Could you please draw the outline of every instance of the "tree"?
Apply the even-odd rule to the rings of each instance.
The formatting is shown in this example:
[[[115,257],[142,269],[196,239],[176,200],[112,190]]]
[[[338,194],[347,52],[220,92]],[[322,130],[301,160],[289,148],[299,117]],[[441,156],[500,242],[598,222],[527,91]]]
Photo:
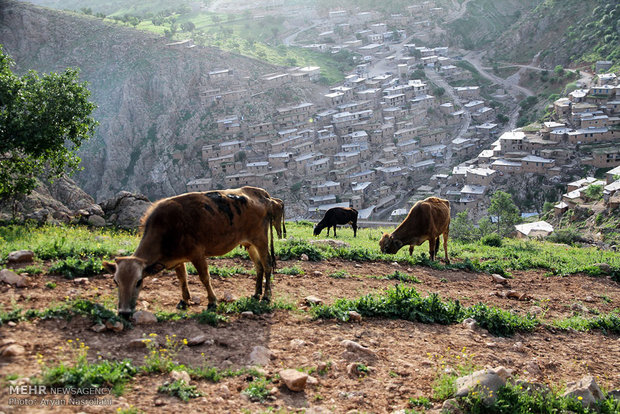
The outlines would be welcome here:
[[[457,213],[454,219],[451,220],[450,225],[450,235],[455,239],[464,241],[468,242],[472,241],[476,239],[478,235],[475,227],[473,221],[469,218],[467,210]]]
[[[491,198],[491,203],[487,213],[497,218],[497,233],[504,237],[512,231],[514,225],[520,222],[519,208],[513,203],[511,195],[498,189]]]
[[[21,77],[12,73],[10,67],[13,62],[0,46],[0,199],[10,199],[22,194],[29,194],[36,186],[37,177],[52,180],[66,173],[70,174],[79,168],[80,159],[76,154],[82,143],[91,137],[97,124],[91,114],[96,105],[88,101],[90,93],[85,84],[79,82],[77,69],[68,68],[61,74],[54,73],[44,74],[41,78],[34,70]]]

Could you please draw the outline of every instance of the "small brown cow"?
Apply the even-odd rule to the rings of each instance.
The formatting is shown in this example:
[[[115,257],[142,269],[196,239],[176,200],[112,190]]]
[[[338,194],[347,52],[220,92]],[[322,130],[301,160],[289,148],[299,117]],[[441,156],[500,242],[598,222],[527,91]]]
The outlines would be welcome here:
[[[450,220],[450,205],[448,200],[442,199],[435,197],[430,197],[424,200],[419,201],[412,207],[408,215],[402,223],[390,234],[385,233],[379,242],[380,248],[383,253],[395,254],[403,245],[410,245],[409,253],[412,254],[414,246],[419,245],[428,240],[429,242],[429,254],[431,260],[435,260],[436,254],[439,247],[439,238],[443,233],[443,238],[446,263],[450,263],[447,248]]]
[[[143,236],[133,256],[115,258],[115,263],[104,263],[105,268],[114,274],[114,280],[118,287],[118,311],[120,316],[129,317],[133,314],[144,277],[156,274],[165,269],[174,269],[181,286],[182,299],[177,307],[185,308],[190,300],[185,262],[191,262],[195,267],[208,294],[208,308],[215,308],[217,300],[210,283],[207,257],[223,255],[240,244],[246,248],[255,266],[257,276],[254,298],[260,298],[264,278],[265,284],[264,301],[269,301],[271,296],[271,274],[275,261],[273,245],[273,226],[281,238],[281,225],[284,221],[284,204],[282,200],[273,198],[263,189],[248,186],[237,189],[189,193],[160,200],[152,205],[142,219]],[[268,229],[271,229],[271,256],[269,250]]]

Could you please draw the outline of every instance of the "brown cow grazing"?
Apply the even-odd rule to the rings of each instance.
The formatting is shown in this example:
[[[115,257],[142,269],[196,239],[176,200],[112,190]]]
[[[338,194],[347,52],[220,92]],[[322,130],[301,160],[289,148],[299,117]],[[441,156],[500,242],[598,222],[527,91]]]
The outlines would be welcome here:
[[[280,225],[273,222],[284,222],[284,205],[282,200],[274,199],[263,189],[248,186],[237,189],[189,193],[160,200],[151,206],[142,219],[143,236],[133,256],[115,258],[115,263],[104,263],[105,268],[114,274],[114,280],[118,287],[118,311],[121,316],[130,317],[133,313],[145,276],[153,275],[165,269],[174,269],[181,286],[182,299],[177,307],[185,308],[190,300],[185,262],[191,262],[197,270],[200,278],[208,293],[208,308],[216,308],[216,297],[211,286],[206,257],[223,255],[239,245],[245,246],[255,266],[257,276],[254,298],[260,298],[264,278],[265,290],[262,299],[269,302],[271,295],[271,272],[276,260],[273,251],[273,225],[280,236]],[[271,229],[271,257],[269,253],[268,229]]]
[[[379,242],[382,253],[396,254],[403,245],[410,245],[409,253],[412,254],[414,246],[420,245],[425,241],[429,240],[429,254],[431,260],[435,260],[436,254],[439,249],[439,238],[443,233],[443,238],[446,263],[450,264],[447,248],[450,220],[450,206],[449,201],[435,197],[430,197],[424,200],[419,201],[412,207],[408,215],[405,219],[390,235],[384,234]]]
[[[354,237],[356,237],[358,211],[352,208],[339,207],[335,207],[326,211],[326,212],[323,218],[314,228],[313,235],[318,236],[323,229],[327,227],[327,237],[331,226],[334,230],[334,237],[336,237],[336,226],[339,225],[351,224],[354,232]]]

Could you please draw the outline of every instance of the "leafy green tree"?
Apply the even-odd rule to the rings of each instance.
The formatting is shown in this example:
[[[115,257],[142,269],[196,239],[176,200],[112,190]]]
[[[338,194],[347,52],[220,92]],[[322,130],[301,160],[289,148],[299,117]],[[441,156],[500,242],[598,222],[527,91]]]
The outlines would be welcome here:
[[[20,77],[11,71],[12,58],[5,54],[0,44],[0,199],[11,199],[18,195],[30,193],[36,186],[37,177],[52,180],[66,173],[71,173],[79,168],[80,159],[76,154],[82,143],[91,137],[97,124],[91,114],[96,105],[88,101],[90,94],[85,82],[80,84],[78,77],[79,70],[69,68],[60,74],[55,73],[45,74],[41,77],[33,70]]]
[[[457,213],[458,214],[450,221],[450,236],[455,239],[464,241],[469,242],[474,240],[477,236],[477,232],[473,222],[468,215],[468,210]]]
[[[488,209],[489,214],[497,217],[497,233],[504,237],[512,231],[514,225],[520,222],[519,208],[514,203],[510,194],[500,190],[497,190],[491,198],[491,203]]]

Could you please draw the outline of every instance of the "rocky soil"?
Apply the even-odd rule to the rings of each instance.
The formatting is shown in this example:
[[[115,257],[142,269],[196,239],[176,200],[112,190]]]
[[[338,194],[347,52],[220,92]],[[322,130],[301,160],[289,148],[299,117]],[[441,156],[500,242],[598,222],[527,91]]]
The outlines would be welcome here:
[[[295,304],[294,311],[279,310],[269,315],[230,315],[228,322],[216,327],[185,321],[142,324],[121,332],[94,332],[90,321],[80,317],[70,320],[41,320],[0,326],[1,339],[22,347],[22,352],[0,359],[3,375],[16,374],[22,379],[40,374],[37,353],[45,362],[70,361],[69,354],[58,349],[67,345],[67,340],[78,338],[90,347],[89,358],[132,359],[136,365],[142,363],[147,349],[130,347],[131,341],[153,333],[191,339],[205,334],[202,344],[183,347],[177,357],[178,362],[193,366],[207,364],[221,369],[260,365],[272,383],[270,397],[263,403],[250,401],[242,392],[251,380],[249,375],[225,378],[218,383],[191,381],[205,395],[186,403],[156,391],[168,379],[168,375],[136,376],[122,397],[109,396],[112,409],[131,405],[147,412],[169,412],[180,408],[193,412],[264,412],[270,407],[288,412],[393,412],[408,407],[408,398],[433,395],[432,386],[443,362],[455,366],[467,359],[480,368],[504,367],[522,379],[559,387],[588,375],[607,390],[620,388],[620,373],[616,367],[620,356],[620,337],[596,331],[584,333],[543,328],[508,338],[497,337],[482,329],[467,324],[447,326],[368,318],[346,323],[333,320],[312,320],[307,311],[306,297],[313,296],[327,304],[341,297],[354,298],[393,286],[395,281],[376,279],[398,270],[416,276],[422,282],[414,285],[421,293],[437,292],[444,298],[458,299],[466,306],[481,302],[523,314],[531,312],[548,321],[579,314],[587,317],[612,311],[620,302],[620,286],[608,278],[587,276],[549,277],[538,271],[515,272],[507,285],[497,284],[490,275],[402,266],[396,263],[330,260],[321,262],[281,261],[280,268],[298,266],[304,270],[304,275],[275,274],[274,299]],[[80,297],[113,306],[116,292],[110,275],[104,274],[87,280],[73,281],[44,274],[24,279],[24,288],[1,284],[0,302],[5,310],[15,307],[43,309],[69,298]],[[164,273],[147,280],[139,300],[139,309],[174,311],[181,294],[174,273]],[[249,296],[253,291],[253,276],[237,274],[231,277],[214,277],[213,286],[219,299]],[[294,370],[303,369],[311,374],[300,391],[291,391],[284,382]],[[203,305],[194,305],[189,312],[199,312],[206,301],[206,293],[196,276],[190,276],[190,291]],[[240,259],[218,259],[211,262],[218,266],[251,268],[251,262]],[[8,405],[8,388],[0,386],[0,411],[19,412],[23,409]],[[88,406],[88,412],[111,412],[110,407]],[[351,277],[341,278],[329,277],[336,271],[344,271]],[[354,368],[362,363],[369,371],[360,373]],[[68,412],[84,411],[79,407],[63,407]],[[523,300],[513,298],[509,291],[520,293]],[[51,280],[57,284],[53,290],[45,286]],[[434,409],[439,410],[443,401],[434,401]]]

